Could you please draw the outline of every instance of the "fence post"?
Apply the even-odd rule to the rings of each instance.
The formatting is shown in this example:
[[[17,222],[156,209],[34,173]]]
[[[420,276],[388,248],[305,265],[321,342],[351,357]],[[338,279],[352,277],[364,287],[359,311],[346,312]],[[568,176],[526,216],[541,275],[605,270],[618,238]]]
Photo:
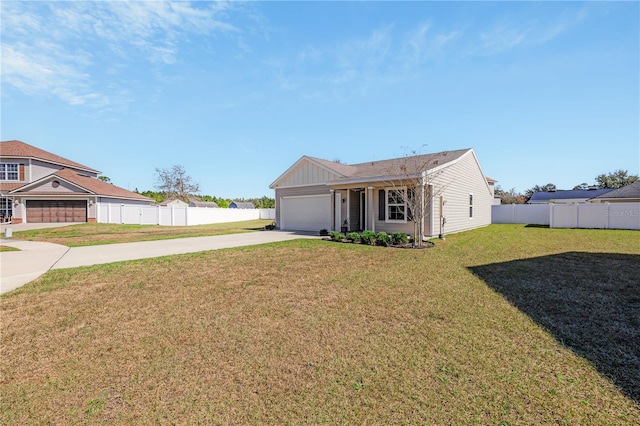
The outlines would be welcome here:
[[[554,227],[554,208],[553,210],[554,205],[553,204],[549,204],[549,223],[550,223],[549,227],[552,228]]]

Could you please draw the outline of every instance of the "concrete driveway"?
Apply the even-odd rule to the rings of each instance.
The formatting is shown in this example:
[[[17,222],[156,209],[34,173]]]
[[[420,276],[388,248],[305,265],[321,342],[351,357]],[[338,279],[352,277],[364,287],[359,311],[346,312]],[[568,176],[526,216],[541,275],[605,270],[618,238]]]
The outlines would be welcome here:
[[[320,238],[314,235],[282,231],[264,231],[218,236],[184,238],[176,239],[69,248],[56,244],[22,241],[8,239],[0,240],[0,244],[18,248],[22,251],[8,252],[0,252],[0,294],[13,290],[37,278],[49,270],[56,269],[70,268],[123,261],[236,247],[262,244],[304,238]]]

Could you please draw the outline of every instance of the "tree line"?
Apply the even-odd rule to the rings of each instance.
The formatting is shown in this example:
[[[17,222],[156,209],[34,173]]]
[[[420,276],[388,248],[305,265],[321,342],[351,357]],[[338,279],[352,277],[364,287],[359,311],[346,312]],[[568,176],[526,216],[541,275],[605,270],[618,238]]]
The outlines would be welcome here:
[[[155,186],[156,190],[148,190],[140,192],[136,187],[135,192],[153,199],[158,203],[168,200],[177,199],[188,203],[194,200],[208,202],[215,202],[220,208],[228,208],[232,201],[241,202],[251,202],[257,208],[275,208],[275,199],[265,196],[258,198],[241,198],[229,199],[208,195],[204,195],[200,194],[200,186],[187,173],[184,167],[180,165],[175,165],[168,169],[156,168],[156,182]]]
[[[573,190],[604,189],[608,188],[615,189],[629,185],[639,180],[638,175],[631,174],[626,170],[619,169],[613,172],[605,174],[601,174],[595,177],[593,186],[585,182],[576,185],[572,188]],[[548,183],[545,185],[535,185],[522,193],[517,192],[514,187],[508,190],[501,189],[500,185],[496,185],[495,190],[495,195],[501,197],[501,204],[526,204],[535,192],[540,192],[557,191],[556,185],[552,183]]]

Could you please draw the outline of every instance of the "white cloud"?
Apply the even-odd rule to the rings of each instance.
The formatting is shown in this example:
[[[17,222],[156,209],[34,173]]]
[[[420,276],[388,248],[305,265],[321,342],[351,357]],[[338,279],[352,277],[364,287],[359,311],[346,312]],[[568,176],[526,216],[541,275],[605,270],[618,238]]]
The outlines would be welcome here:
[[[530,19],[524,20],[504,19],[500,22],[495,24],[490,28],[480,32],[479,37],[479,45],[474,49],[474,53],[486,55],[499,54],[510,50],[520,46],[526,47],[536,45],[541,45],[550,42],[570,30],[582,20],[586,15],[586,9],[581,9],[576,12],[561,14],[555,14],[551,18],[543,20],[539,19]]]
[[[433,30],[431,23],[426,22],[421,24],[414,30],[407,33],[404,38],[403,45],[402,61],[407,65],[412,66],[436,58],[447,47],[462,36],[462,32],[458,30],[453,30],[446,32],[437,32]]]
[[[88,2],[1,2],[3,36],[2,47],[2,82],[30,95],[54,95],[72,105],[86,105],[100,107],[108,104],[110,95],[104,86],[114,86],[100,82],[94,73],[104,67],[106,75],[113,75],[129,61],[143,61],[160,66],[175,63],[182,42],[191,34],[238,33],[238,28],[226,21],[234,4],[226,2],[183,2],[173,3],[156,1],[132,2]],[[111,63],[103,64],[98,59],[105,59]],[[114,66],[112,62],[121,62]]]

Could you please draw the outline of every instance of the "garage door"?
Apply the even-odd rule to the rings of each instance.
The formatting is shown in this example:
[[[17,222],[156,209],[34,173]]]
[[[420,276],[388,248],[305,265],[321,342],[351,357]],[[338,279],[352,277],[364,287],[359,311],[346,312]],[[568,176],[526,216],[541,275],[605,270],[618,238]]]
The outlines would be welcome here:
[[[280,228],[286,230],[312,231],[316,232],[322,229],[331,230],[331,208],[330,195],[309,196],[299,196],[283,197],[280,209]]]
[[[38,200],[27,200],[26,205],[27,215],[27,223],[42,223],[65,222],[87,222],[87,202],[82,200],[64,201]]]

